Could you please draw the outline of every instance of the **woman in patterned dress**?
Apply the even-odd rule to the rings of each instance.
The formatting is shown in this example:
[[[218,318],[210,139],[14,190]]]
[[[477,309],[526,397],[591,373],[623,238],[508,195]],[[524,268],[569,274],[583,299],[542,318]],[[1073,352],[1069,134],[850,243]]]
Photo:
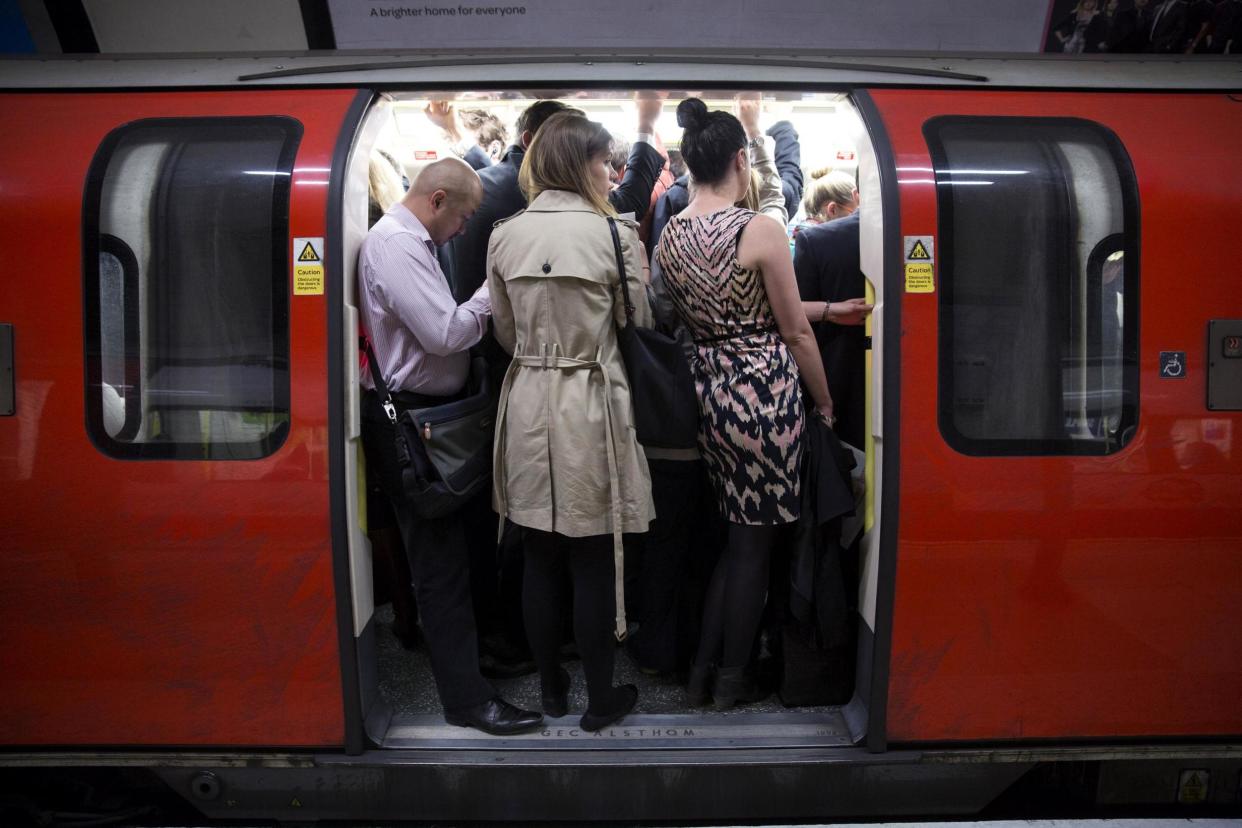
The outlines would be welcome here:
[[[706,703],[713,669],[717,675],[710,691],[718,710],[762,697],[746,669],[766,598],[770,554],[780,528],[799,517],[799,482],[804,414],[798,379],[805,379],[817,415],[832,421],[832,403],[815,339],[801,305],[784,228],[778,222],[737,205],[750,181],[747,138],[740,122],[727,112],[709,112],[702,101],[692,97],[678,105],[678,123],[684,128],[681,149],[695,183],[693,202],[666,225],[657,254],[669,296],[696,344],[692,366],[700,399],[700,444],[723,516],[729,523],[729,540],[709,583],[701,636],[687,688],[690,704]]]

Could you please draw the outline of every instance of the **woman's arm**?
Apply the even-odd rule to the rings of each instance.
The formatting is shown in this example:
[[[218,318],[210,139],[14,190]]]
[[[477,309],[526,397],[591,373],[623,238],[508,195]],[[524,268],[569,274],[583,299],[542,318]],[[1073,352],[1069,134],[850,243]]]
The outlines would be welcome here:
[[[784,226],[788,219],[781,179],[765,136],[759,125],[761,103],[757,96],[748,94],[739,98],[737,105],[737,116],[742,124],[750,145],[750,156],[751,167],[759,174],[758,212],[773,217]]]
[[[760,216],[751,220],[743,232],[738,249],[738,262],[742,267],[761,270],[764,286],[777,323],[779,332],[793,356],[818,412],[832,421],[832,404],[824,369],[815,338],[803,310],[783,227],[767,217]]]
[[[772,158],[769,143],[771,139],[761,135],[750,151],[752,168],[760,175],[758,212],[776,219],[783,227],[788,221],[788,214],[786,210],[782,179]]]

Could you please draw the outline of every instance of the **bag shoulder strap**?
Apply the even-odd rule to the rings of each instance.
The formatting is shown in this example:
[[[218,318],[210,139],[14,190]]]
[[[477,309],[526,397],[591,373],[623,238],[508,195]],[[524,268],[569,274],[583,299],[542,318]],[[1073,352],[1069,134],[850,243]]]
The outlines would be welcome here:
[[[389,390],[383,379],[382,374],[369,337],[362,335],[358,338],[367,355],[369,368],[375,388],[383,397],[382,405],[386,414],[392,423],[396,425],[397,419],[396,407]]]
[[[611,217],[606,217],[612,238],[617,269],[620,281],[624,303],[626,318],[626,327],[633,326],[634,307],[631,301],[628,289],[628,281],[616,221]]]

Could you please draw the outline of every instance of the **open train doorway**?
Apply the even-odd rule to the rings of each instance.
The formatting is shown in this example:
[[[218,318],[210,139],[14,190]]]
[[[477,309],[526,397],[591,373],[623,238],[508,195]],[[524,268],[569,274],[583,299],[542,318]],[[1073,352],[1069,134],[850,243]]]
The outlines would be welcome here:
[[[382,496],[368,484],[358,421],[359,361],[345,365],[347,450],[346,454],[354,633],[358,637],[362,702],[370,740],[386,747],[440,746],[449,748],[843,746],[857,744],[866,733],[878,582],[880,463],[883,445],[878,404],[883,355],[878,327],[883,308],[880,179],[873,142],[850,95],[839,92],[536,89],[527,91],[423,90],[377,95],[359,127],[350,152],[341,208],[344,261],[345,354],[356,354],[359,328],[355,280],[357,255],[368,228],[428,162],[455,155],[478,164],[512,163],[520,113],[537,100],[558,99],[604,125],[615,140],[614,167],[621,181],[632,141],[649,141],[667,160],[643,219],[643,239],[653,253],[659,241],[651,226],[659,193],[686,184],[675,107],[687,95],[702,97],[710,108],[736,111],[742,99],[757,101],[769,152],[785,187],[785,223],[793,256],[799,232],[838,215],[824,209],[835,188],[855,189],[863,292],[877,310],[862,330],[864,393],[849,403],[860,428],[855,455],[856,509],[833,530],[832,543],[798,556],[792,528],[777,546],[762,629],[751,662],[767,698],[721,713],[687,704],[684,677],[697,632],[703,592],[723,540],[703,464],[652,459],[653,484],[677,491],[675,518],[665,518],[664,546],[654,550],[649,533],[626,538],[626,606],[631,635],[616,651],[615,681],[639,686],[638,706],[622,722],[595,735],[577,728],[586,700],[580,664],[567,640],[564,665],[573,678],[568,714],[525,736],[501,738],[445,724],[411,595],[399,535]],[[472,554],[472,590],[483,671],[506,699],[524,708],[540,710],[540,686],[524,638],[520,603],[521,547],[518,532],[505,532],[498,548],[485,546],[497,534],[494,512],[471,516],[484,554]],[[654,96],[666,101],[654,124],[641,121],[638,99]],[[666,560],[669,538],[686,544],[674,566]],[[651,640],[656,628],[664,639],[645,651],[636,643]],[[452,288],[453,264],[440,255]]]

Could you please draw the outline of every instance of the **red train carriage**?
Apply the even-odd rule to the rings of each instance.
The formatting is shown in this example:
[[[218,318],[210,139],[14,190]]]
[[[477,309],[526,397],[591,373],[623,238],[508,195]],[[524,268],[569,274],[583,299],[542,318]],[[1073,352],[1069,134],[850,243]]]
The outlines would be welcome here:
[[[6,62],[0,147],[0,239],[12,265],[0,283],[0,488],[7,510],[0,532],[0,767],[140,768],[211,816],[511,819],[797,817],[976,811],[1035,768],[1090,767],[1101,801],[1237,803],[1242,779],[1242,613],[1233,595],[1242,584],[1242,449],[1232,448],[1242,402],[1242,307],[1232,271],[1242,210],[1239,80],[1235,63],[799,59],[649,54],[629,58],[507,54],[351,65],[348,58]],[[595,738],[564,727],[506,740],[445,727],[437,716],[402,713],[384,697],[359,477],[354,257],[366,229],[366,164],[411,101],[439,96],[521,104],[571,86],[585,109],[610,107],[636,90],[759,90],[792,113],[828,113],[853,125],[863,205],[862,264],[877,300],[869,359],[868,509],[858,601],[857,684],[848,705],[725,718],[686,712],[642,714]],[[806,114],[803,146],[835,142]]]

